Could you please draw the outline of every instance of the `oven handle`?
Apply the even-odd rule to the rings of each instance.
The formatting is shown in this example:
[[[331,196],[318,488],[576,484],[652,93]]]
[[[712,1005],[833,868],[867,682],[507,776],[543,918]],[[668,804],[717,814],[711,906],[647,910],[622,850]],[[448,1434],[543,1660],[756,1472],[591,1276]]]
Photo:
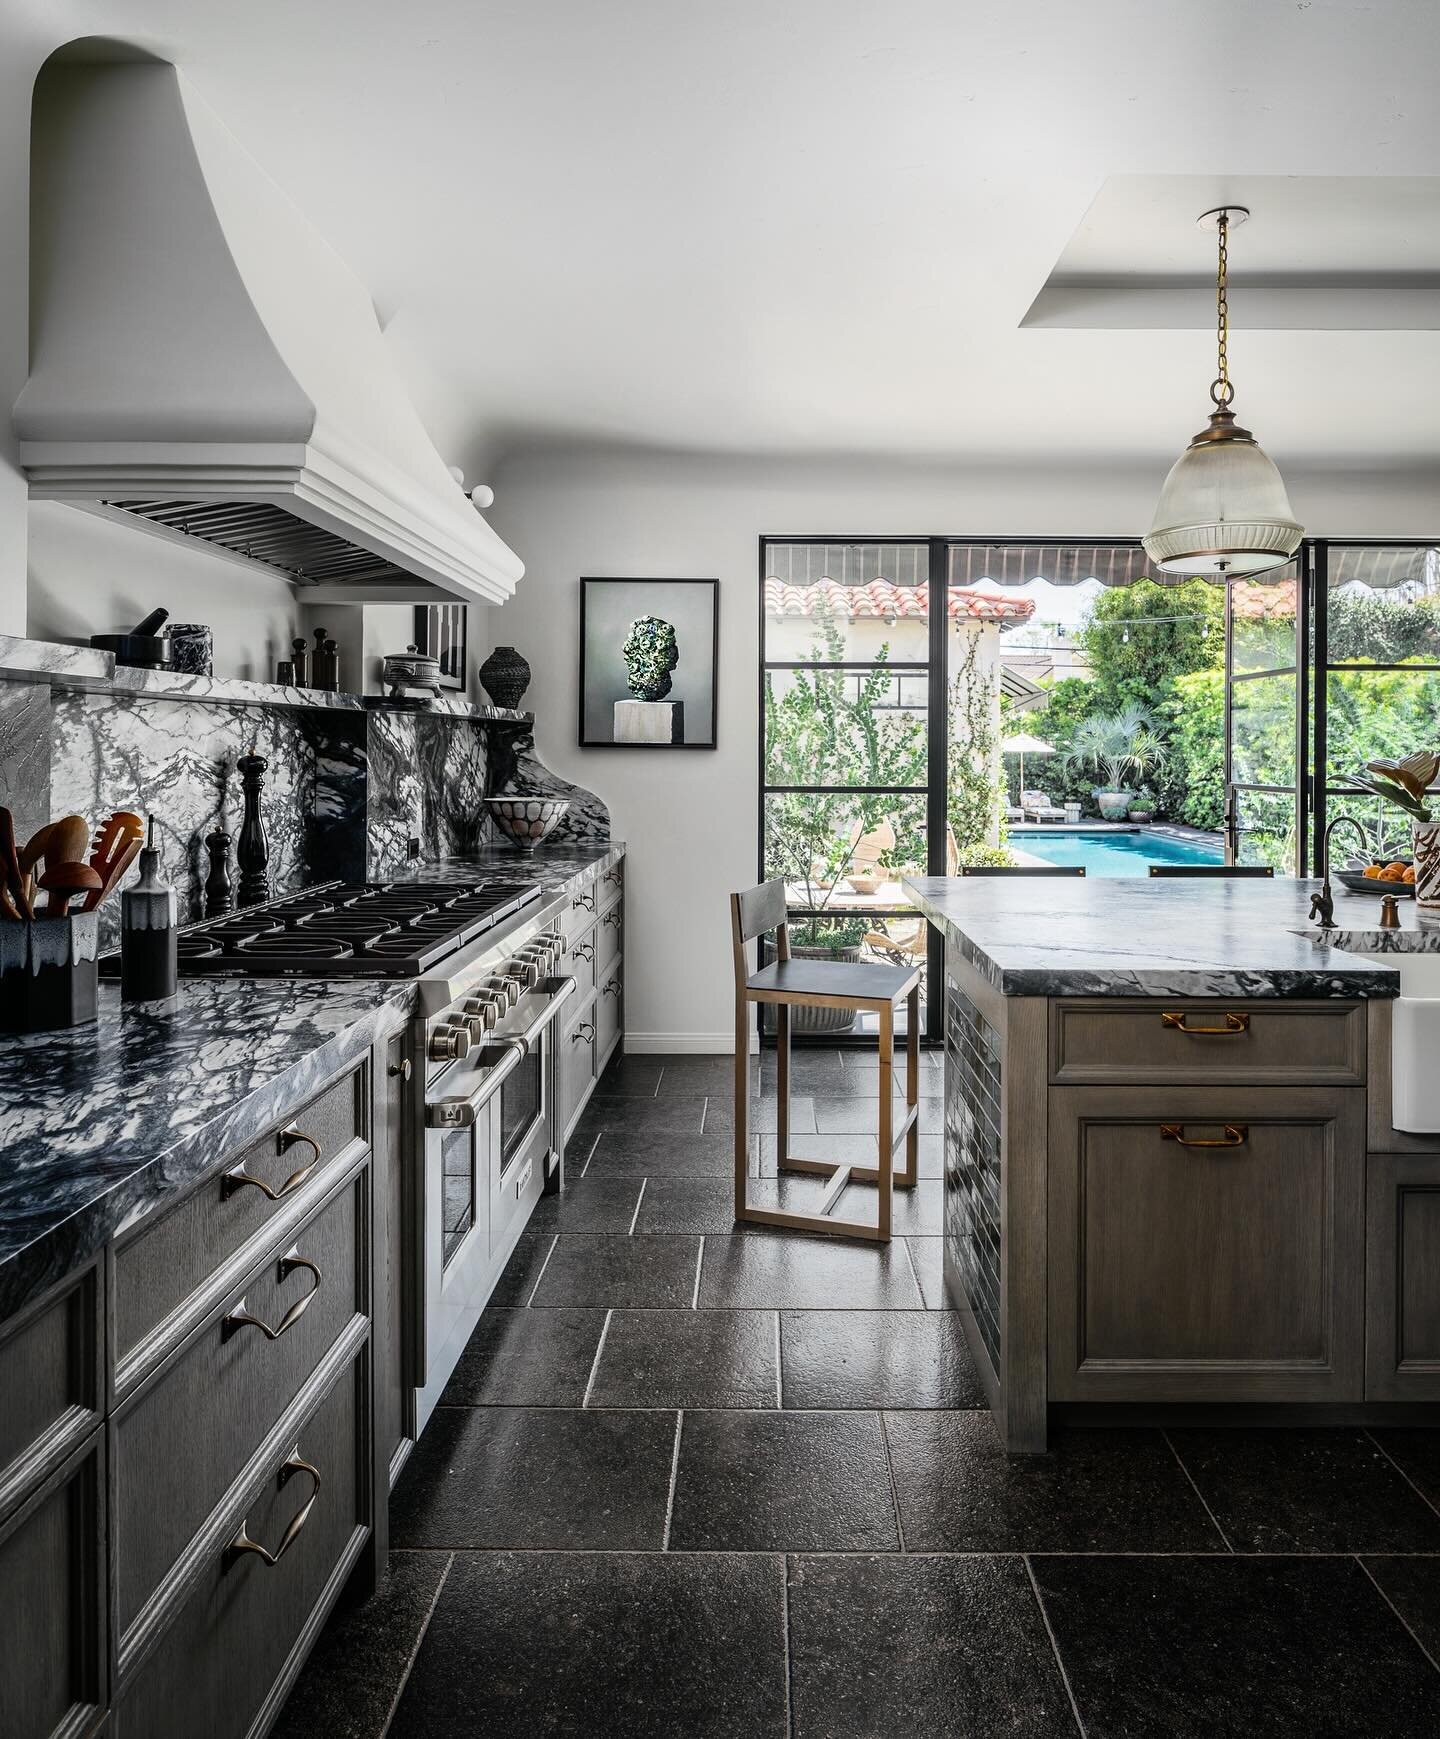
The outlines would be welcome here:
[[[507,1049],[488,1070],[483,1080],[471,1094],[446,1097],[427,1102],[425,1109],[426,1128],[456,1129],[474,1126],[484,1106],[523,1059],[524,1053],[518,1049]]]
[[[578,989],[578,980],[572,976],[546,979],[546,989],[550,993],[548,1002],[539,1015],[521,1032],[502,1036],[485,1042],[510,1048],[515,1047],[518,1059],[528,1055],[535,1040],[552,1021],[559,1009]]]

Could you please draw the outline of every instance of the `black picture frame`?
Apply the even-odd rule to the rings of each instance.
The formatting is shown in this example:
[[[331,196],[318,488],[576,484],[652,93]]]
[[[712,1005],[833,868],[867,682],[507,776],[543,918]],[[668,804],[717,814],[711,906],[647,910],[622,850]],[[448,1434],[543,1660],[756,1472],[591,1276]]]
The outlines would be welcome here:
[[[414,619],[414,638],[417,651],[437,658],[440,668],[439,680],[442,688],[464,692],[466,685],[466,668],[468,621],[467,605],[459,603],[416,605]]]
[[[714,750],[718,745],[719,578],[587,576],[580,579],[578,738],[579,747],[630,750],[658,750],[669,749]],[[686,718],[686,741],[619,741],[596,730],[594,720],[597,708],[624,697],[614,692],[613,678],[609,683],[606,698],[591,692],[598,675],[589,656],[589,630],[602,602],[601,588],[634,590],[633,615],[654,614],[665,617],[664,593],[679,588],[709,588],[708,633],[701,642],[708,659],[708,673],[692,669],[678,680],[697,685],[702,695],[708,681],[708,707]],[[698,731],[690,727],[691,716],[703,721]],[[682,644],[680,672],[686,664],[686,646]]]

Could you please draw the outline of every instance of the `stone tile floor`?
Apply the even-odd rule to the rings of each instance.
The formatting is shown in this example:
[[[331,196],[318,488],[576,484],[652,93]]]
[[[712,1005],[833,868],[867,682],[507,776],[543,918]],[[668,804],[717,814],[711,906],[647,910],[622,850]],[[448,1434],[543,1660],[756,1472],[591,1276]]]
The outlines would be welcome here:
[[[889,1250],[732,1226],[728,1059],[639,1057],[610,1070],[569,1149],[567,1192],[542,1202],[393,1497],[391,1572],[372,1600],[334,1616],[279,1720],[282,1739],[436,1739],[624,1735],[628,1739],[889,1739],[889,1735],[1211,1739],[1440,1734],[1440,1431],[1068,1429],[1044,1457],[1009,1457],[998,1447],[959,1327],[940,1295],[939,1063],[926,1058],[927,1179],[898,1212]],[[846,1149],[873,1120],[877,1075],[863,1057],[797,1054],[794,1086],[817,1130],[800,1151]],[[757,1136],[754,1189],[801,1201],[815,1184],[774,1178],[773,1140]]]

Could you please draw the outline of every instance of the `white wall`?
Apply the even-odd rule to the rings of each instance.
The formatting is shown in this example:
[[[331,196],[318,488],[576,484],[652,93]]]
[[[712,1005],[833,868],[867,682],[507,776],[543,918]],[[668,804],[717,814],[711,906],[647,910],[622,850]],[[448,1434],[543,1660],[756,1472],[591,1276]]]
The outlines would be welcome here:
[[[552,452],[515,456],[495,469],[493,522],[528,565],[515,599],[489,612],[491,640],[517,645],[535,670],[527,704],[536,711],[538,752],[558,774],[596,790],[611,807],[614,831],[629,843],[626,1014],[632,1047],[730,1050],[733,1013],[726,896],[756,879],[757,828],[758,540],[760,534],[1130,536],[1146,524],[1166,466],[1053,473],[1024,469],[960,472],[955,469],[644,454],[631,456]],[[718,746],[714,753],[577,748],[578,584],[581,575],[719,577],[721,586]],[[1440,533],[1440,510],[1428,476],[1375,478],[1347,470],[1328,477],[1289,477],[1297,513],[1315,533],[1406,536]]]

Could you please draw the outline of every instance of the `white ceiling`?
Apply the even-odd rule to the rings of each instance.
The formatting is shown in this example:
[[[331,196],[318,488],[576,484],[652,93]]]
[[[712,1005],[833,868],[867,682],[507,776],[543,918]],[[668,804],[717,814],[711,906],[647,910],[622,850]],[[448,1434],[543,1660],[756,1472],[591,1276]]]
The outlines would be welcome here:
[[[726,451],[952,458],[1168,458],[1203,419],[1213,361],[1209,331],[1022,327],[1029,308],[1109,179],[1176,177],[1172,210],[1152,196],[1130,223],[1134,267],[1209,270],[1212,238],[1195,229],[1194,176],[1237,192],[1260,177],[1427,177],[1440,173],[1440,114],[1434,100],[1440,8],[1413,0],[889,0],[244,0],[13,0],[32,40],[102,33],[137,41],[179,62],[225,121],[366,280],[440,439],[475,450],[576,441]],[[1283,464],[1432,463],[1440,446],[1439,337],[1433,330],[1247,330],[1243,264],[1251,242],[1266,269],[1364,274],[1393,260],[1394,225],[1379,197],[1371,239],[1360,199],[1335,244],[1267,225],[1263,199],[1235,241],[1233,366],[1242,418]],[[1124,222],[1105,236],[1104,271],[1126,271]]]

